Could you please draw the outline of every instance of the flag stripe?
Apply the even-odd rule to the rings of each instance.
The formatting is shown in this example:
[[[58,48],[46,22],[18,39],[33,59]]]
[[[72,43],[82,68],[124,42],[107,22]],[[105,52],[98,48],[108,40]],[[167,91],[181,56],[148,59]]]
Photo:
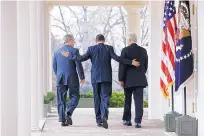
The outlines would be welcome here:
[[[161,67],[163,72],[167,79],[168,83],[172,82],[173,81],[169,72],[169,70],[166,66],[162,60],[161,65]]]
[[[160,78],[163,82],[163,83],[167,85],[168,83],[167,79],[164,73],[163,72],[162,70],[161,73],[161,77]]]
[[[162,60],[166,67],[168,67],[169,72],[172,78],[173,80],[174,78],[174,74],[175,76],[174,71],[174,67],[170,64],[172,63],[167,63],[171,60],[169,60],[169,57],[168,57],[162,53],[163,57]],[[162,67],[161,66],[161,68],[162,68]],[[163,72],[163,71],[162,70],[162,72]]]
[[[173,68],[174,66],[174,62],[175,64],[174,60],[174,56],[172,51],[170,47],[170,44],[175,44],[172,42],[169,43],[167,40],[166,45],[167,51],[170,62]],[[171,41],[170,38],[169,41]]]
[[[175,32],[173,27],[172,26],[172,20],[174,19],[171,19],[171,20],[167,22],[167,30],[168,30],[171,37],[171,39],[175,39]],[[170,38],[169,36],[168,38]]]
[[[160,80],[160,85],[164,96],[166,99],[169,95],[168,91],[166,90],[166,86],[163,81],[164,80]]]

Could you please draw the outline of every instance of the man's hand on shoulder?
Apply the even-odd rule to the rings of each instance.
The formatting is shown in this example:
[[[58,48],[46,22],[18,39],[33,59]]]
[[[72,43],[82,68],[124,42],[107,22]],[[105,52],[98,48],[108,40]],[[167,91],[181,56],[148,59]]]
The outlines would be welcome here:
[[[61,53],[63,56],[67,57],[71,54],[70,53],[67,49],[67,51],[62,50]]]
[[[132,61],[132,65],[136,67],[137,67],[141,64],[140,63],[139,61],[136,61],[136,59],[133,59]]]

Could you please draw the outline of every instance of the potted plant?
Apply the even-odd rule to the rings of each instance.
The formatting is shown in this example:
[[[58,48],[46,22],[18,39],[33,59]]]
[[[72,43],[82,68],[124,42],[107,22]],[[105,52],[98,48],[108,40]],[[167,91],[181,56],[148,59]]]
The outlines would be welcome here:
[[[53,100],[56,98],[56,94],[53,92],[48,92],[47,95],[48,100],[49,99],[48,112],[51,113],[51,109]]]
[[[47,96],[44,95],[44,117],[47,117],[48,110],[49,106],[50,100]]]

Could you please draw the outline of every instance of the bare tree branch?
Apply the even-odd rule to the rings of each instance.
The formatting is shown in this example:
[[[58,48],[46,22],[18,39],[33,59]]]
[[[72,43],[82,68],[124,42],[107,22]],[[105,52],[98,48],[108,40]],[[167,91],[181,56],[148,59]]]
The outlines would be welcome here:
[[[82,7],[83,11],[84,15],[83,13],[84,17],[84,22],[86,22],[87,24],[88,20],[87,14],[88,8],[87,6],[84,6]]]
[[[123,25],[122,29],[123,37],[122,35],[123,42],[126,48],[126,34],[127,32],[126,27],[125,16],[122,11],[122,7],[120,6],[119,8],[118,6],[122,20],[122,25]]]
[[[105,35],[107,30],[106,30],[109,23],[112,11],[112,7],[111,6],[109,13],[108,14],[108,18],[103,30],[103,34]]]
[[[77,15],[69,6],[64,6],[70,10],[77,20],[78,31],[80,32],[81,31],[80,28],[79,19]]]
[[[60,26],[58,25],[50,25],[56,27],[64,31],[65,33],[66,31],[66,30]]]
[[[113,41],[115,41],[111,30],[110,30],[110,34],[112,43],[112,46],[116,47],[115,46],[115,42]],[[110,22],[108,22],[109,28],[111,29]]]
[[[148,36],[149,29],[148,22],[148,9],[146,6],[141,12],[141,17],[143,24],[142,22],[141,28],[142,32],[141,33],[141,46],[146,46],[148,42],[147,40]]]
[[[97,9],[93,12],[89,21],[87,22],[90,23],[92,21],[99,10],[100,9],[100,5],[98,8],[97,6]]]
[[[114,23],[110,25],[109,30],[106,30],[106,34],[105,32],[106,35],[110,32],[113,27],[122,23],[121,19],[117,19],[119,20],[115,20],[117,21],[115,22]]]
[[[60,6],[58,6],[60,12],[61,20],[62,18],[62,23],[64,27],[66,33],[68,33],[68,30],[64,20],[64,17]]]
[[[59,19],[55,18],[52,14],[51,16],[52,18],[62,24],[63,22]]]

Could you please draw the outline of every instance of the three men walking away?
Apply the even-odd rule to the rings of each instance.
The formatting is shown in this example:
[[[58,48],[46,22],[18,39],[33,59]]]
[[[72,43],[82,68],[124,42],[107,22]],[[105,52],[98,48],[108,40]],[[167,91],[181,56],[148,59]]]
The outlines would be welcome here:
[[[108,121],[107,123],[109,111],[108,110],[110,104],[110,99],[112,92],[112,74],[111,59],[113,59],[119,62],[124,64],[128,64],[131,67],[138,66],[139,63],[133,59],[128,59],[122,58],[116,55],[113,49],[113,47],[105,44],[105,37],[101,34],[100,34],[96,36],[96,42],[97,44],[93,46],[90,46],[85,54],[81,56],[78,52],[73,52],[67,51],[65,50],[61,52],[63,56],[67,57],[68,60],[79,61],[85,61],[89,59],[90,59],[92,64],[91,73],[91,80],[93,88],[94,98],[94,106],[97,126],[103,126],[104,128],[108,128]]]

